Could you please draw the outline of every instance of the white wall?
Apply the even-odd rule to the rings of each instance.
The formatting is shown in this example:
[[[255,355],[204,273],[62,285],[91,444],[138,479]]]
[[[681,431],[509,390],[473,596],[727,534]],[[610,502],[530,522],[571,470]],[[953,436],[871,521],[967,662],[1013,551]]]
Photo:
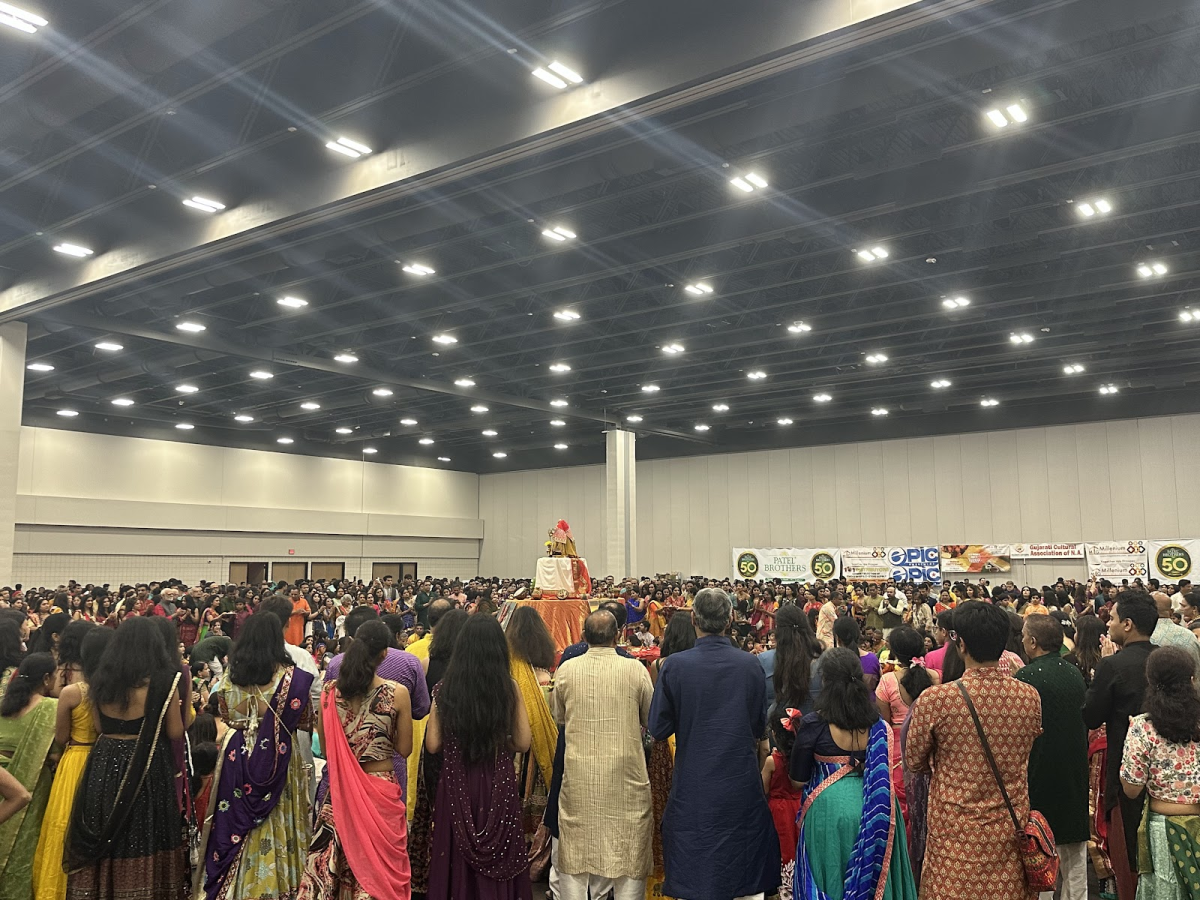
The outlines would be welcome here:
[[[347,575],[369,575],[373,561],[417,562],[420,575],[475,576],[483,527],[478,515],[478,476],[468,473],[25,427],[21,432],[18,472],[17,527],[13,580],[28,584],[57,584],[71,577],[112,582],[173,575],[185,578],[225,579],[231,561],[345,562]]]
[[[733,546],[776,547],[920,545],[948,543],[1070,541],[1139,538],[1200,537],[1200,509],[1196,487],[1200,463],[1200,415],[1180,416],[642,462],[637,467],[638,567],[641,572],[728,573]],[[567,518],[594,574],[605,574],[602,536],[593,531],[603,520],[603,466],[481,476],[479,513],[486,523],[480,570],[487,574],[517,575],[530,573],[547,529],[561,514]],[[1050,568],[1066,576],[1083,574],[1082,563],[1030,564],[1030,581],[1044,580]]]

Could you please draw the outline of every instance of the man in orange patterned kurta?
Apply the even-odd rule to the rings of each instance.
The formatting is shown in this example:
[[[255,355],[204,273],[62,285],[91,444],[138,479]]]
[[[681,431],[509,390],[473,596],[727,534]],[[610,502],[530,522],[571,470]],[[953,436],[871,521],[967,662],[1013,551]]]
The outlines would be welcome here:
[[[919,900],[1033,900],[1038,895],[1026,887],[1011,817],[983,751],[974,723],[956,681],[926,689],[912,708],[904,764],[915,773],[932,772],[928,808],[928,838],[920,887]],[[967,668],[961,682],[975,706],[1018,819],[1023,825],[1030,813],[1026,765],[1034,742],[1041,732],[1041,701],[1036,689],[1013,678],[1007,666],[996,666],[1010,634],[1008,614],[986,601],[960,604],[955,611],[952,636]]]

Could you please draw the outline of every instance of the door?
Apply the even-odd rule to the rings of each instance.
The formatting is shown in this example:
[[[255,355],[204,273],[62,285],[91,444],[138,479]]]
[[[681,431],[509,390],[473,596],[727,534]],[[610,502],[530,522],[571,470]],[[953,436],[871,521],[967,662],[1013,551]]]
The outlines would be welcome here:
[[[340,562],[314,562],[311,566],[311,577],[313,581],[323,580],[327,583],[344,578],[345,564]]]
[[[231,562],[229,566],[229,582],[233,584],[239,584],[257,585],[266,581],[267,573],[267,562]]]
[[[387,563],[375,562],[372,567],[372,580],[377,579],[381,580],[385,577],[390,575],[398,582],[400,579],[401,563]]]
[[[417,563],[400,563],[401,573],[401,581],[408,580],[415,582],[417,578]]]
[[[307,578],[308,563],[302,562],[289,562],[272,562],[272,578],[275,582],[286,581],[292,584]]]

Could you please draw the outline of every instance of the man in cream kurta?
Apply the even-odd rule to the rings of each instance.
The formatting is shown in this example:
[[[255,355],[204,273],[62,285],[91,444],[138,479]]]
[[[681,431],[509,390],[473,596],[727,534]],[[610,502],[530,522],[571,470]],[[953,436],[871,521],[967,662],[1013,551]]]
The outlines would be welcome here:
[[[565,763],[559,806],[560,835],[555,865],[559,873],[559,900],[588,900],[613,891],[614,900],[641,900],[652,865],[652,817],[650,788],[641,734],[648,719],[654,688],[642,663],[616,655],[617,620],[605,610],[590,614],[583,629],[589,652],[562,665],[556,674],[553,695],[553,713],[565,735]]]

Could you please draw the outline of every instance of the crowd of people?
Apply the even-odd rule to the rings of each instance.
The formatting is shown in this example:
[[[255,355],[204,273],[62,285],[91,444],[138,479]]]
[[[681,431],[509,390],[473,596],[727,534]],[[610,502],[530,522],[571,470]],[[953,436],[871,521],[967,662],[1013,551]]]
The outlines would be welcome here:
[[[1090,870],[1103,896],[1120,900],[1196,900],[1200,895],[1200,593],[1189,584],[1059,580],[1040,589],[979,581],[942,585],[826,581],[805,585],[661,577],[596,581],[581,643],[557,648],[536,604],[505,604],[534,590],[522,580],[307,581],[256,586],[179,583],[0,588],[0,900],[163,900],[204,895],[207,900],[393,900],[532,900],[532,882],[544,879],[556,900],[795,898],[799,900],[1031,900],[1037,893],[1020,851],[1027,822],[1045,823],[1053,836],[1060,900],[1086,899]]]

